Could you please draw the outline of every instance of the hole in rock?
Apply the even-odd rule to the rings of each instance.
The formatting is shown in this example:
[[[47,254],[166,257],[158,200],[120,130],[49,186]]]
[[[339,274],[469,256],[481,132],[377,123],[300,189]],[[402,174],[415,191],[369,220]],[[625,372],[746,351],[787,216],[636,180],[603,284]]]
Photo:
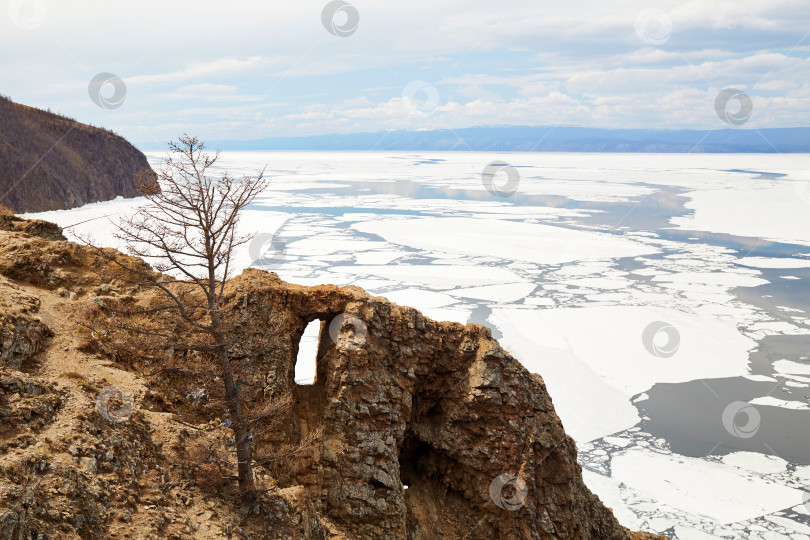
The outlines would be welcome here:
[[[295,367],[295,382],[300,385],[313,385],[316,376],[317,364],[317,354],[321,321],[317,319],[309,322],[300,340]]]
[[[399,453],[400,479],[402,485],[406,488],[418,479],[424,480],[434,472],[435,462],[432,449],[426,444],[408,434],[405,439]]]

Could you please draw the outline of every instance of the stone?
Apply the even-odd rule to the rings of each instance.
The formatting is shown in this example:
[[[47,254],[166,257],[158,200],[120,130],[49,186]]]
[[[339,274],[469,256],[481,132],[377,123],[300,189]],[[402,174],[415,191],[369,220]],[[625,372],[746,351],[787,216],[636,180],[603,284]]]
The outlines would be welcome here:
[[[97,474],[97,462],[95,458],[89,457],[82,457],[80,461],[81,466],[85,469],[92,474]]]
[[[250,337],[272,326],[275,342],[252,345],[252,340],[238,340],[236,356],[254,359],[241,376],[246,380],[267,381],[244,390],[247,401],[294,395],[297,403],[280,423],[289,427],[277,442],[296,444],[302,434],[320,426],[324,431],[312,458],[291,469],[284,463],[272,471],[282,485],[305,485],[317,513],[326,515],[352,538],[429,538],[441,531],[447,537],[536,539],[553,537],[603,540],[656,537],[643,533],[630,533],[584,484],[574,441],[566,435],[541,378],[528,372],[518,361],[502,349],[485,326],[432,321],[414,309],[392,304],[382,297],[372,297],[357,287],[301,286],[283,282],[275,274],[249,268],[226,285],[233,324]],[[322,335],[316,356],[318,377],[313,385],[297,385],[294,378],[297,346],[309,321],[321,319],[323,332],[339,315],[344,320],[359,320],[364,338],[359,347]],[[512,504],[503,503],[515,485],[526,486],[525,497]],[[268,382],[265,376],[268,371],[277,375]]]

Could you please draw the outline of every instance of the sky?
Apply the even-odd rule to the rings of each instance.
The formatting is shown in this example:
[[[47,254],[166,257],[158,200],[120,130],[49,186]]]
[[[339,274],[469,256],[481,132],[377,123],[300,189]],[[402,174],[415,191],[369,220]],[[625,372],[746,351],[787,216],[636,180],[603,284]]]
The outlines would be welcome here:
[[[503,0],[499,2],[468,0],[390,2],[361,0],[231,1],[3,0],[8,9],[0,13],[0,92],[18,102],[47,109],[114,130],[137,144],[162,144],[187,131],[210,142],[390,130],[452,129],[476,126],[557,125],[611,128],[694,129],[794,127],[810,125],[810,0],[573,1]]]

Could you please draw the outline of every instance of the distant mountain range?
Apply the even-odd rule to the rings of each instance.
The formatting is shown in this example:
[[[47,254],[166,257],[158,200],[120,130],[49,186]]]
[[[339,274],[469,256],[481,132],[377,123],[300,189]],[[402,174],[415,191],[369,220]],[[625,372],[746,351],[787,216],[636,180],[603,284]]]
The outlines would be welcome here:
[[[46,111],[16,103],[0,95],[0,203],[18,212],[35,212],[76,207],[91,202],[113,199],[118,196],[131,197],[136,195],[136,173],[143,171],[153,174],[144,154],[123,138],[108,130],[80,123],[72,119]]]
[[[575,127],[479,127],[451,130],[417,131],[396,131],[369,133],[340,134],[238,141],[208,141],[210,147],[225,150],[337,150],[358,151],[377,150],[400,151],[512,151],[577,152],[630,152],[769,153],[810,152],[810,128],[732,129],[706,130],[602,129]]]

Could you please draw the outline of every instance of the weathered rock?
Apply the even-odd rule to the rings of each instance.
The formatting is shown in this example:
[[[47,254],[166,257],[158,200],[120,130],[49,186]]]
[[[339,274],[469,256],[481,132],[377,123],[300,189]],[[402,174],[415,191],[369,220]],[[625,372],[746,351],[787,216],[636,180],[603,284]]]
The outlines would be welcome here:
[[[27,430],[41,428],[53,420],[63,402],[63,397],[53,384],[39,381],[19,372],[0,368],[0,442],[6,442],[16,435]]]
[[[6,509],[7,510],[0,510],[0,540],[27,540],[31,537],[27,519],[27,512],[24,510],[18,512]]]
[[[0,277],[0,367],[6,366],[18,370],[39,351],[48,337],[52,336],[52,331],[38,318],[39,304],[38,299],[19,290],[9,283],[4,281]]]
[[[434,538],[441,533],[446,538],[541,538],[620,539],[632,536],[584,484],[574,442],[565,433],[540,376],[533,375],[499,346],[485,326],[434,322],[412,308],[402,307],[353,287],[304,287],[281,282],[276,275],[249,269],[228,285],[241,331],[246,337],[271,332],[275,340],[271,350],[245,342],[243,353],[253,359],[252,374],[256,400],[294,394],[297,402],[285,422],[289,427],[283,442],[295,443],[317,428],[324,430],[315,453],[307,463],[293,470],[285,464],[274,471],[284,485],[305,485],[318,511],[358,538]],[[308,322],[321,320],[315,384],[296,385],[294,375],[299,341]],[[270,435],[263,443],[277,444]]]
[[[0,230],[21,232],[33,236],[44,238],[50,240],[66,240],[62,233],[62,228],[55,224],[50,222],[39,220],[28,220],[9,214],[0,213]]]
[[[5,365],[18,371],[24,362],[38,352],[44,340],[51,335],[49,329],[42,323],[27,317],[6,317],[0,330],[0,366]]]
[[[80,462],[81,466],[91,474],[96,474],[98,469],[97,468],[97,462],[95,458],[89,457],[81,457]]]
[[[304,540],[319,540],[327,537],[326,529],[313,505],[308,492],[301,486],[283,489],[264,499],[254,507],[254,514],[269,518],[265,529],[259,533],[261,538],[274,539],[283,539],[294,538]]]
[[[485,326],[435,322],[412,308],[402,307],[353,287],[304,287],[283,282],[274,274],[248,269],[227,284],[227,315],[235,329],[233,357],[238,360],[241,398],[249,410],[292,396],[295,404],[281,413],[277,429],[255,435],[256,455],[294,446],[319,433],[309,451],[270,463],[270,471],[281,487],[264,494],[248,512],[229,499],[217,499],[216,527],[225,534],[267,538],[425,539],[429,538],[604,539],[654,538],[626,530],[583,482],[574,441],[566,435],[540,376],[532,374],[501,348]],[[101,537],[125,515],[165,528],[168,517],[153,514],[166,503],[185,508],[217,491],[196,480],[205,470],[206,453],[195,459],[186,453],[186,443],[210,446],[206,429],[163,426],[158,434],[136,413],[129,422],[112,425],[95,415],[81,414],[77,458],[47,474],[58,481],[53,498],[8,491],[8,504],[39,506],[27,520],[32,531],[54,523],[83,537]],[[0,233],[0,274],[55,290],[91,290],[114,282],[116,268],[90,249],[63,241],[51,241],[17,231]],[[177,388],[165,383],[152,385],[143,403],[213,428],[217,424],[203,414],[210,393],[188,396],[200,387]],[[315,384],[297,385],[294,378],[299,343],[308,322],[321,320]],[[109,296],[79,299],[102,320],[109,316],[100,306],[126,301],[109,286]],[[162,482],[184,486],[185,499],[167,503]],[[207,518],[176,525],[184,533],[206,527]],[[150,302],[152,291],[130,290],[134,302]],[[131,491],[113,474],[140,482],[140,492]],[[157,436],[177,451],[171,459],[152,438]],[[149,504],[138,503],[144,489],[153,489]],[[137,357],[119,364],[138,371]],[[64,439],[60,450],[70,456],[71,441]],[[109,488],[116,490],[114,509]]]

